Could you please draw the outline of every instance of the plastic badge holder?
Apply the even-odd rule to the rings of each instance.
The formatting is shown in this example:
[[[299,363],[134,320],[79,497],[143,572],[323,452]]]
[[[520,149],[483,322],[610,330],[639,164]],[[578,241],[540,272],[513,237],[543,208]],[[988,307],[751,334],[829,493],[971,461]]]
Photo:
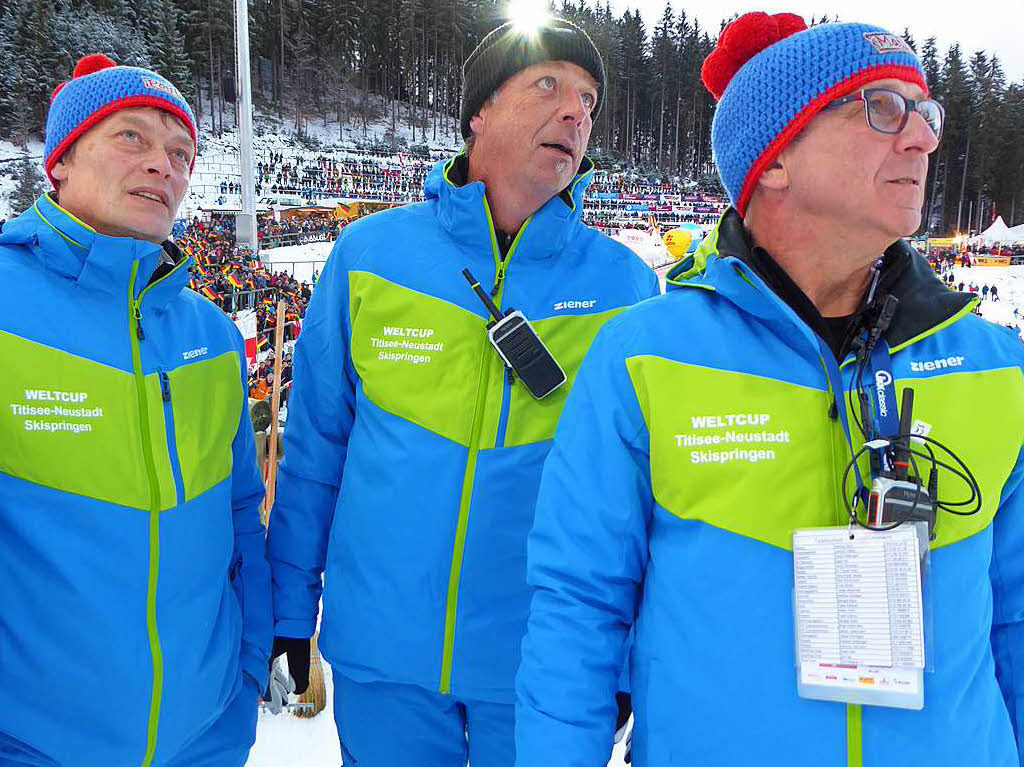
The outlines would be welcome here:
[[[907,522],[889,531],[872,531],[857,527],[806,528],[794,531],[794,580],[793,605],[797,691],[801,698],[919,710],[924,706],[924,672],[934,672],[932,592],[928,530],[926,521]],[[915,553],[918,573],[909,570]]]

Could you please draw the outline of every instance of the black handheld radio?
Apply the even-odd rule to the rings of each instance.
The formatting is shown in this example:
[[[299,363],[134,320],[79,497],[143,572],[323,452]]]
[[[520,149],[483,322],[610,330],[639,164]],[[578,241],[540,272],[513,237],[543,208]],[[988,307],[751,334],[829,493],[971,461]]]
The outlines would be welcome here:
[[[503,315],[491,298],[467,268],[462,273],[494,319],[487,325],[489,340],[508,367],[512,369],[535,398],[542,399],[560,387],[567,379],[565,373],[522,312],[509,308]]]

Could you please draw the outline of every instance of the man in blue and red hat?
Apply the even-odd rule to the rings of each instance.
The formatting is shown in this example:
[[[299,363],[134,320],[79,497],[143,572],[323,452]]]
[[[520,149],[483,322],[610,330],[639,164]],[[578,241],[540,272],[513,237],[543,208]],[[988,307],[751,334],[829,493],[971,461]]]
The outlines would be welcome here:
[[[1024,352],[1014,335],[970,313],[976,297],[950,292],[904,239],[920,226],[928,159],[940,140],[944,110],[930,95],[919,59],[903,39],[875,26],[847,22],[808,27],[794,14],[746,13],[726,27],[703,67],[703,81],[718,100],[711,134],[716,164],[733,204],[694,255],[669,272],[668,293],[623,312],[600,329],[568,398],[542,478],[526,573],[534,595],[517,678],[517,767],[590,767],[607,762],[612,742],[612,694],[628,647],[634,708],[633,753],[637,766],[726,765],[730,767],[875,767],[899,763],[952,767],[979,762],[991,767],[1021,767],[1024,739]]]
[[[258,508],[263,495],[244,388],[244,343],[230,318],[187,287],[189,259],[168,239],[195,162],[198,138],[194,114],[175,86],[151,70],[124,66],[98,54],[84,57],[53,95],[46,130],[44,167],[55,189],[5,226],[0,239],[0,354],[8,363],[0,380],[0,685],[0,765],[241,767],[254,740],[259,691],[266,684],[271,634],[269,571]]]

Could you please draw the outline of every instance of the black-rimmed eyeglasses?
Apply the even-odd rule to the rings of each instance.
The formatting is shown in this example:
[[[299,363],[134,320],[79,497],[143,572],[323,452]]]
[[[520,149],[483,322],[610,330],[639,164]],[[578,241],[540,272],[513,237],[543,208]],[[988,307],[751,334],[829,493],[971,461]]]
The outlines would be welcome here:
[[[905,127],[912,112],[917,112],[925,121],[937,139],[941,138],[944,116],[944,109],[940,103],[932,99],[910,99],[897,91],[887,88],[869,88],[855,92],[831,102],[825,109],[829,109],[856,101],[863,101],[865,105],[865,114],[868,125],[876,131],[887,134],[899,134]]]

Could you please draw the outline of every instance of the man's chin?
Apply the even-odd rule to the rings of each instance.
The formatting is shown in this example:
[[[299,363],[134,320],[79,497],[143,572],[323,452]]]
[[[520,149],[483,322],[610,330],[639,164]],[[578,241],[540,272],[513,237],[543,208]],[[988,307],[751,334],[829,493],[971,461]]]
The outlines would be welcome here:
[[[152,242],[158,244],[162,243],[170,238],[170,230],[151,230],[149,231],[132,231],[124,235],[143,241]]]
[[[898,236],[901,238],[909,237],[915,234],[921,226],[922,218],[920,212],[912,214],[908,214],[900,227],[901,232]]]

